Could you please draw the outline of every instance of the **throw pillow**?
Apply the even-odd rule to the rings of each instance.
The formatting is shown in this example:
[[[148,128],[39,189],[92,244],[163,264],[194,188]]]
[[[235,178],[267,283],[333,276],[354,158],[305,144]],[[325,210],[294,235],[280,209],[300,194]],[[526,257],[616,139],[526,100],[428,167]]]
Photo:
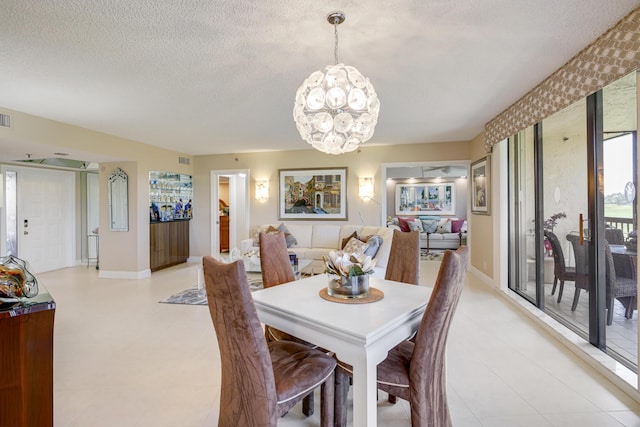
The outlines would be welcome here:
[[[368,246],[367,244],[361,241],[355,237],[352,237],[347,243],[343,249],[343,252],[356,255],[359,255],[364,253]]]
[[[283,232],[285,236],[285,240],[287,245],[287,249],[297,244],[297,240],[295,238],[289,231],[284,223],[281,223],[278,228],[278,230]]]
[[[345,249],[344,248],[351,238],[358,238],[357,233],[355,230],[352,234],[342,239],[341,245],[341,249]]]
[[[460,232],[465,221],[466,220],[455,220],[451,221],[451,232],[454,233],[458,233]]]
[[[427,215],[425,216],[419,216],[418,218],[422,220],[433,220],[440,221],[440,216]]]
[[[451,221],[445,221],[447,222],[442,222],[438,225],[437,230],[436,232],[441,234],[450,233],[452,232],[451,229],[452,224]]]
[[[434,233],[436,232],[439,221],[440,220],[431,219],[427,220],[423,220],[421,221],[422,223],[424,232],[429,233]]]
[[[382,236],[377,235],[370,235],[372,236],[367,236],[364,240],[368,246],[364,252],[365,255],[369,256],[374,259],[383,242]]]
[[[279,229],[272,226],[269,226],[265,231],[266,234],[274,234],[279,232],[280,231]]]
[[[409,232],[410,230],[408,225],[408,221],[413,221],[413,218],[406,218],[398,217],[399,225],[400,229],[404,232]]]
[[[410,230],[411,231],[415,231],[424,232],[422,224],[423,223],[419,220],[417,219],[413,221],[408,221],[408,226]]]

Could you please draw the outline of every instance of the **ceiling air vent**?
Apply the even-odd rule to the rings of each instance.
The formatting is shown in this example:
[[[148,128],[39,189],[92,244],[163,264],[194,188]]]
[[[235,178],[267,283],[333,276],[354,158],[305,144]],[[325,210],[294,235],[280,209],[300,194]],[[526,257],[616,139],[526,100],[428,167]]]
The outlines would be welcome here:
[[[9,115],[0,113],[0,126],[5,127],[11,127],[10,121],[10,117]]]
[[[179,164],[191,165],[190,164],[190,159],[185,157],[179,157]]]

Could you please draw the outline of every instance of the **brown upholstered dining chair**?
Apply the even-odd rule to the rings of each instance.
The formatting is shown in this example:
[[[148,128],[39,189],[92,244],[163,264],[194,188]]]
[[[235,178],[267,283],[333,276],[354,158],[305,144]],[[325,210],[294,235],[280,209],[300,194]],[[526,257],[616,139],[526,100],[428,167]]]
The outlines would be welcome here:
[[[220,350],[222,374],[221,382],[219,426],[276,426],[278,418],[284,415],[297,403],[319,386],[322,390],[321,415],[321,426],[333,425],[333,403],[335,359],[319,351],[302,344],[286,341],[266,342],[253,300],[243,265],[238,261],[226,264],[206,255],[203,259],[204,274],[209,308]]]
[[[385,279],[417,285],[419,284],[419,274],[420,252],[419,231],[404,232],[394,229],[387,267],[385,274]],[[388,399],[389,402],[395,404],[397,399],[395,395],[389,394]],[[411,339],[415,340],[415,334]]]
[[[384,279],[419,285],[419,266],[420,260],[419,231],[404,232],[394,229],[387,267]]]
[[[415,342],[405,341],[390,351],[386,359],[377,366],[377,388],[406,400],[410,402],[412,426],[451,426],[451,422],[446,393],[445,351],[449,328],[462,291],[466,270],[468,251],[467,246],[462,246],[454,252],[447,249],[444,255],[435,285],[417,333]],[[336,371],[336,425],[346,426],[346,399],[352,367],[339,361]]]
[[[259,232],[260,260],[263,288],[267,288],[296,280],[290,261],[284,235],[281,231],[276,233]],[[295,341],[307,344],[309,344],[275,328],[265,325],[265,336],[268,342],[272,341],[283,340]]]
[[[267,288],[296,280],[291,264],[283,231],[273,233],[259,232],[259,241],[260,261],[263,287]],[[265,325],[265,335],[267,342],[270,342],[283,340],[296,342],[316,348],[316,346],[268,325]],[[313,394],[309,394],[303,401],[303,413],[308,416],[314,415],[314,401]]]
[[[576,281],[576,271],[575,267],[567,267],[562,247],[556,235],[552,231],[545,230],[544,235],[550,243],[551,245],[554,262],[554,280],[551,295],[554,295],[559,281],[559,286],[557,302],[560,303],[562,298],[564,287],[564,281]]]

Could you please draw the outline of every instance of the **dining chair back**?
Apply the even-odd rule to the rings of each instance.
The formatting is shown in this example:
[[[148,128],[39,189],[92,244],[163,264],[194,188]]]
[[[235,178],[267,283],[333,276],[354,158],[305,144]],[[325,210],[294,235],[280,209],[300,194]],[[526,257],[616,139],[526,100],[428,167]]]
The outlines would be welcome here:
[[[276,426],[279,418],[318,386],[322,386],[321,423],[324,427],[333,425],[333,375],[336,363],[333,358],[319,351],[298,343],[284,341],[267,343],[264,337],[243,265],[238,261],[227,264],[207,255],[203,260],[204,275],[209,309],[215,330],[220,352],[222,372],[218,426]]]
[[[404,232],[394,229],[390,251],[385,275],[385,279],[417,285],[419,284],[419,268],[420,258],[419,231]]]
[[[615,299],[619,299],[625,307],[625,317],[629,319],[633,318],[633,313],[637,303],[637,286],[636,279],[628,277],[620,276],[617,273],[613,255],[610,247],[609,242],[605,241],[604,248],[605,248],[606,276],[606,293],[607,315],[607,326],[612,324]]]
[[[556,235],[551,231],[545,229],[544,235],[551,245],[554,262],[554,280],[551,295],[554,295],[558,282],[559,282],[558,298],[556,302],[560,303],[562,298],[565,281],[575,281],[576,275],[575,267],[567,267],[562,247]]]
[[[584,241],[580,244],[580,237],[575,234],[567,234],[566,239],[572,244],[575,260],[575,275],[576,273],[575,282],[575,290],[572,304],[571,311],[575,311],[577,307],[581,290],[589,291],[589,261],[588,242]]]
[[[607,228],[604,230],[605,238],[610,245],[623,245],[625,244],[623,231],[621,229],[613,228]]]
[[[417,333],[409,371],[409,400],[411,408],[412,425],[450,426],[451,422],[446,393],[446,346],[450,325],[462,292],[467,265],[468,251],[467,246],[461,246],[456,252],[446,251],[428,304]]]
[[[259,243],[260,261],[263,287],[266,288],[295,280],[295,276],[291,264],[286,244],[284,233],[280,231],[276,233],[259,232]]]

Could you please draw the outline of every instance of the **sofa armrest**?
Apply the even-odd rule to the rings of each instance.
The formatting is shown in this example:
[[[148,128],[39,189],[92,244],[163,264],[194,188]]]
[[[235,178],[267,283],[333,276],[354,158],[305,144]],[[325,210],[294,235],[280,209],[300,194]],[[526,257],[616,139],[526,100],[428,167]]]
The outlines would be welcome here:
[[[248,238],[250,239],[244,239],[240,241],[240,250],[242,254],[249,252],[252,248],[254,243],[253,239]]]

